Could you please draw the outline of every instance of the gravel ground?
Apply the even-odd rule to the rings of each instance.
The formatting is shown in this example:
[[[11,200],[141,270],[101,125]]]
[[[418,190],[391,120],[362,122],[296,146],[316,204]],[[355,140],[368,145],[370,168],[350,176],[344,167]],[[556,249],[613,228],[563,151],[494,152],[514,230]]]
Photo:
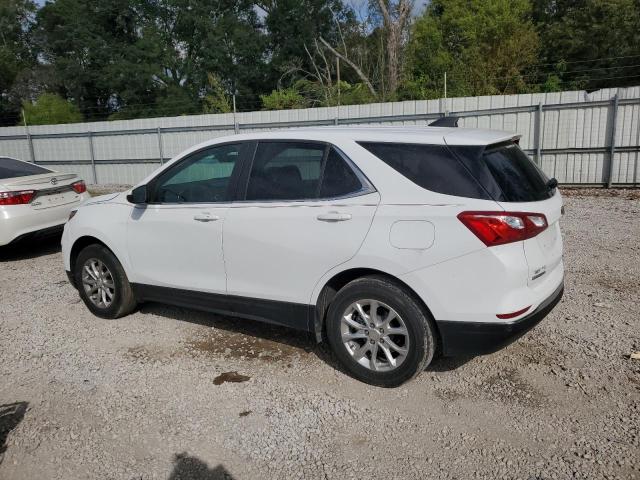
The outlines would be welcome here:
[[[522,339],[497,354],[470,359],[438,360],[414,381],[392,391],[371,387],[345,376],[325,347],[315,345],[308,336],[278,328],[150,303],[133,315],[113,322],[92,317],[67,282],[56,240],[0,252],[0,375],[0,479],[113,479],[392,478],[491,478],[549,479],[640,478],[640,360],[630,359],[631,352],[640,351],[638,308],[640,293],[640,200],[627,196],[588,196],[569,194],[564,222],[567,273],[565,298],[544,322]]]

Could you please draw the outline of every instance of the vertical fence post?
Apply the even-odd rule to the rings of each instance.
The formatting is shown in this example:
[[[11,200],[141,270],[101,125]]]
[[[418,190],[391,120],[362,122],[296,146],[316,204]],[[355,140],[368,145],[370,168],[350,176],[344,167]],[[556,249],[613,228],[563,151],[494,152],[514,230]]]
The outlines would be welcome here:
[[[233,113],[234,129],[234,133],[237,134],[239,133],[239,125],[237,119],[236,100],[236,96],[234,92],[232,99],[233,105]]]
[[[33,142],[29,129],[26,118],[25,112],[23,107],[22,112],[23,121],[27,138],[30,154],[31,159],[31,163],[36,163]]]
[[[535,135],[536,161],[536,162],[541,168],[542,164],[542,149],[543,137],[542,139],[543,131],[542,127],[543,115],[543,105],[541,101],[538,105],[536,114]]]
[[[157,127],[157,133],[158,145],[159,151],[160,163],[162,166],[164,162],[163,143],[161,129],[160,127]]]
[[[95,156],[93,138],[93,132],[89,131],[88,134],[90,153],[91,162],[93,175],[93,182],[94,184],[98,184],[96,171]]]
[[[27,137],[29,148],[31,160],[31,162],[35,164],[36,162],[35,154],[32,137],[27,126]]]
[[[617,94],[612,98],[611,113],[610,118],[611,124],[609,142],[609,161],[607,166],[607,170],[606,183],[607,188],[611,188],[612,184],[613,176],[613,168],[615,149],[616,129],[619,99]]]

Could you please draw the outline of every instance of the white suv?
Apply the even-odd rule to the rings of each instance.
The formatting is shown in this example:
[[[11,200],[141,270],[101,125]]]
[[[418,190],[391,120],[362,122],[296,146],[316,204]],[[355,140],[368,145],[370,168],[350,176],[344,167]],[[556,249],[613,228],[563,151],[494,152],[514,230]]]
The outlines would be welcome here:
[[[397,386],[423,370],[435,355],[483,354],[497,350],[539,323],[560,299],[563,291],[562,243],[559,224],[563,202],[553,179],[549,181],[518,146],[518,137],[499,131],[453,128],[403,127],[335,127],[246,134],[205,142],[184,152],[128,192],[97,197],[71,214],[63,235],[64,262],[69,278],[90,310],[100,318],[118,318],[131,312],[139,302],[154,301],[269,322],[313,332],[318,342],[326,337],[345,368],[360,380],[380,386]]]

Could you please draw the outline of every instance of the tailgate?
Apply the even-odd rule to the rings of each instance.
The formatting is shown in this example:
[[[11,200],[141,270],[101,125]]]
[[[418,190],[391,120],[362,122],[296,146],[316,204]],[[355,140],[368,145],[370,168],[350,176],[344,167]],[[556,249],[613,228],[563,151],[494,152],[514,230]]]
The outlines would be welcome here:
[[[529,270],[528,283],[531,286],[544,281],[550,273],[561,263],[563,250],[562,239],[559,225],[562,214],[562,197],[557,190],[555,195],[549,199],[540,201],[521,203],[500,202],[500,204],[505,210],[538,213],[544,214],[547,220],[548,228],[536,236],[523,242],[523,247]]]

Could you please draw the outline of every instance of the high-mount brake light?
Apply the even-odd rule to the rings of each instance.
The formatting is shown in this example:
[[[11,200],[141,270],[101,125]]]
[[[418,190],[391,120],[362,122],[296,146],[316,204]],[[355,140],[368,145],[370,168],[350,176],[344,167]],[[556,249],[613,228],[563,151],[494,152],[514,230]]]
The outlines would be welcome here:
[[[490,247],[525,240],[534,237],[543,231],[549,226],[545,215],[540,213],[522,212],[469,211],[460,213],[457,218],[487,246]]]
[[[23,191],[12,191],[0,192],[0,205],[6,206],[11,205],[18,205],[27,204],[31,202],[35,195],[35,190],[25,190]]]

